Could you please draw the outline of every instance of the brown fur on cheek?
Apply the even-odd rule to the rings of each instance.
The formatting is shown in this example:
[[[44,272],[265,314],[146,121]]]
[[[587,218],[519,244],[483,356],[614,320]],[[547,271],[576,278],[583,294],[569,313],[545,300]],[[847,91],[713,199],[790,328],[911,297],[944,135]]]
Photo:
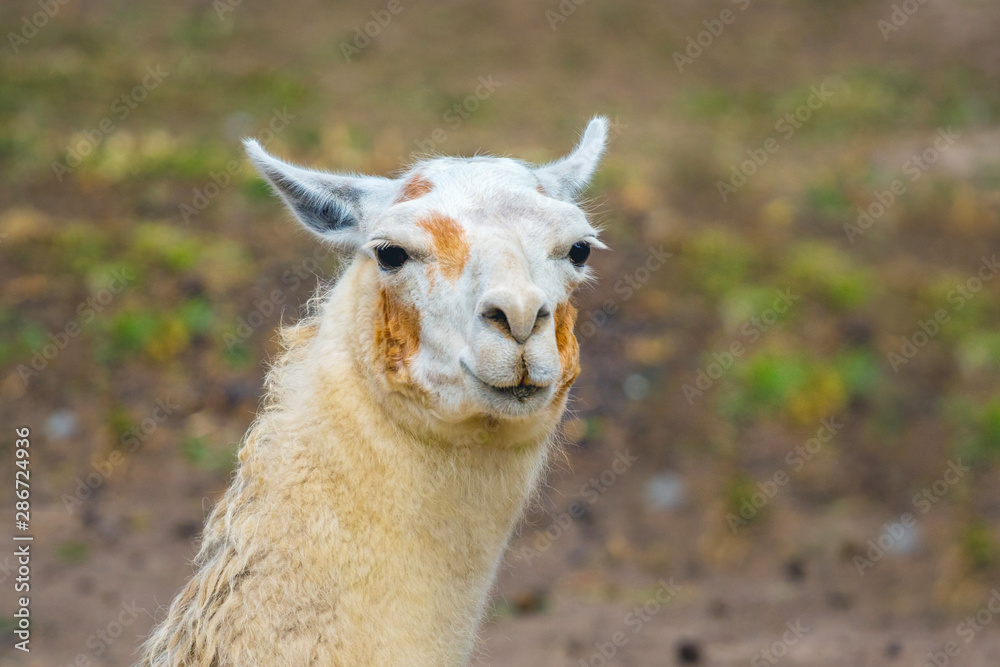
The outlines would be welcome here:
[[[577,309],[566,300],[557,306],[554,317],[556,343],[560,358],[561,372],[557,394],[560,396],[566,393],[578,376],[581,370],[579,362],[579,345],[573,331],[577,315]]]
[[[425,195],[432,191],[433,187],[432,183],[420,174],[416,174],[407,180],[393,204],[397,204],[416,199]]]
[[[408,367],[409,361],[418,353],[420,342],[420,332],[419,315],[412,305],[402,302],[397,295],[392,294],[382,286],[378,291],[374,330],[375,350],[387,376],[391,380],[405,384],[412,382]]]
[[[452,281],[457,280],[462,273],[469,258],[470,250],[465,236],[465,232],[453,218],[434,212],[418,221],[418,225],[430,234],[440,270],[443,276]]]

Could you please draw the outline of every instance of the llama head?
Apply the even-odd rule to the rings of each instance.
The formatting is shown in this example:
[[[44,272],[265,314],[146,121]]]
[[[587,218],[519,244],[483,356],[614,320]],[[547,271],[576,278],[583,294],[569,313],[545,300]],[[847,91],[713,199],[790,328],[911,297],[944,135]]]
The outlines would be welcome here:
[[[419,163],[399,179],[326,173],[297,167],[271,157],[252,139],[245,144],[252,161],[306,228],[355,257],[374,289],[366,297],[362,327],[371,327],[371,360],[382,387],[416,398],[435,415],[449,422],[482,415],[497,418],[524,418],[535,413],[561,411],[567,391],[579,372],[577,342],[573,334],[576,312],[569,300],[575,289],[590,276],[586,262],[591,248],[604,248],[584,212],[573,202],[592,177],[606,143],[607,125],[603,118],[592,119],[574,152],[560,160],[538,168],[506,157],[436,158]]]

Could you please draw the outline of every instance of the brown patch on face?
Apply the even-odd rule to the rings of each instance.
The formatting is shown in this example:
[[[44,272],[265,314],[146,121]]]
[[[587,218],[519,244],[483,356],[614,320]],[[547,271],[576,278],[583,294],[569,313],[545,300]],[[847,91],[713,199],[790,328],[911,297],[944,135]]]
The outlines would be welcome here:
[[[413,306],[405,303],[384,288],[379,288],[374,336],[376,353],[384,365],[384,369],[389,378],[405,384],[411,381],[408,369],[408,362],[418,353],[420,341],[419,315]]]
[[[579,356],[579,345],[573,331],[577,315],[577,309],[566,300],[557,306],[554,316],[556,343],[562,369],[557,392],[557,397],[562,397],[568,390],[580,373]]]
[[[431,235],[434,249],[442,275],[452,281],[457,280],[462,273],[469,258],[470,250],[466,240],[464,231],[453,218],[435,212],[418,221],[418,225]]]
[[[432,191],[433,187],[432,183],[420,174],[416,174],[407,180],[399,194],[395,199],[394,204],[398,204],[416,199],[425,195]]]
[[[540,183],[536,184],[536,189],[541,195],[545,196],[549,196],[546,190],[542,184]]]

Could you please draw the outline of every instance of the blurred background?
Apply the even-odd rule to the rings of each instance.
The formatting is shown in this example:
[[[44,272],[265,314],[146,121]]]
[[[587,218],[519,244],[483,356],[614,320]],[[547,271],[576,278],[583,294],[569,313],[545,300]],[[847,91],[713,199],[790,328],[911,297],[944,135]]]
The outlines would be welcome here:
[[[14,479],[14,426],[32,428],[32,653],[13,651],[14,557],[0,554],[0,663],[23,665],[124,665],[188,575],[203,518],[232,475],[235,450],[257,407],[278,324],[296,319],[316,286],[335,273],[338,261],[298,228],[245,162],[238,140],[254,135],[278,156],[320,168],[386,174],[426,152],[468,155],[480,150],[542,162],[566,153],[594,113],[613,119],[612,142],[589,195],[611,249],[592,258],[601,280],[578,295],[584,372],[574,390],[564,451],[510,549],[476,665],[1000,665],[1000,639],[989,622],[1000,609],[1000,267],[996,262],[1000,232],[1000,6],[987,0],[732,0],[483,2],[316,2],[19,0],[0,7],[3,41],[0,66],[0,475]],[[13,496],[4,492],[4,533],[14,532]]]

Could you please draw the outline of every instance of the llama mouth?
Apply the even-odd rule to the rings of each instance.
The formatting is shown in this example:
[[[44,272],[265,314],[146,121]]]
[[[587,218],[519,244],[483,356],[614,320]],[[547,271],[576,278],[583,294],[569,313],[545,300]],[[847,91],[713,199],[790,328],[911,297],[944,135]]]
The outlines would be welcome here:
[[[488,383],[479,378],[471,369],[464,360],[460,360],[460,365],[463,370],[479,384],[494,393],[507,397],[512,398],[522,403],[526,402],[548,389],[548,387],[529,383],[523,380],[518,385],[506,386],[499,386]],[[527,374],[523,377],[526,378]]]

